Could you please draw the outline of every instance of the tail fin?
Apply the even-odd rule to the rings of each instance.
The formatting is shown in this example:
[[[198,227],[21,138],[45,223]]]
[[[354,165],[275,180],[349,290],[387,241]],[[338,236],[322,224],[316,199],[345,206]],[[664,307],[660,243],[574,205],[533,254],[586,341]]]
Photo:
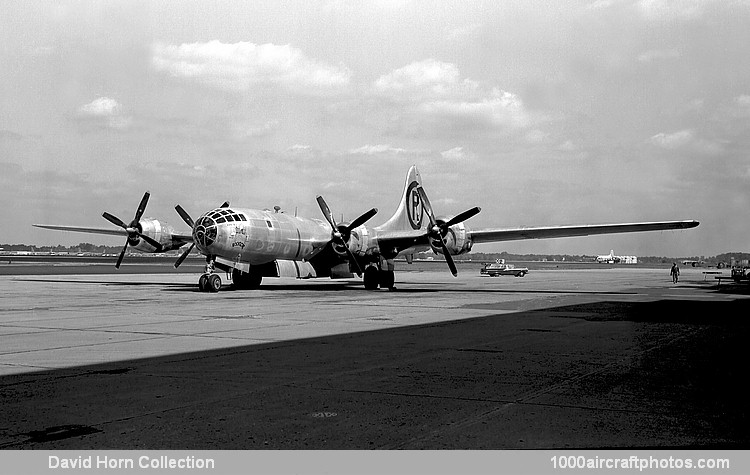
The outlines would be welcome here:
[[[398,208],[392,217],[385,223],[377,228],[383,231],[400,231],[424,229],[428,224],[426,218],[421,198],[417,190],[417,188],[422,186],[421,177],[415,164],[409,170],[406,177],[403,193]]]

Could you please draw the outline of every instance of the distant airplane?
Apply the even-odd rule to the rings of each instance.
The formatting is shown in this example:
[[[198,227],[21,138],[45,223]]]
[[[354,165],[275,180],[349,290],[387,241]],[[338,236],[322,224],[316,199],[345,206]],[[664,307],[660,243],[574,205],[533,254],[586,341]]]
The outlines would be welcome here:
[[[621,259],[620,258],[619,256],[615,256],[613,250],[611,250],[609,255],[600,255],[596,257],[596,262],[599,263],[606,263],[610,264],[619,263]]]
[[[443,255],[452,274],[458,275],[452,256],[467,253],[478,243],[647,231],[684,229],[696,227],[699,223],[693,220],[590,225],[471,230],[464,222],[481,211],[477,206],[452,217],[437,217],[422,185],[422,179],[415,165],[408,172],[401,200],[393,216],[380,226],[370,227],[364,226],[378,211],[374,207],[350,222],[337,223],[322,195],[316,198],[325,219],[304,218],[266,210],[229,207],[228,203],[204,213],[195,222],[179,204],[174,208],[191,229],[191,233],[178,233],[165,222],[143,216],[150,194],[145,192],[132,221],[127,224],[106,211],[102,216],[118,228],[98,228],[34,224],[37,228],[126,236],[126,242],[116,262],[118,269],[128,247],[147,253],[156,253],[186,247],[173,266],[178,267],[195,247],[206,257],[206,267],[198,282],[200,290],[217,292],[223,284],[215,269],[223,270],[230,276],[236,288],[253,289],[260,285],[263,277],[313,277],[352,278],[353,274],[362,275],[365,289],[394,288],[394,258],[403,255],[410,264],[415,253],[431,250]]]

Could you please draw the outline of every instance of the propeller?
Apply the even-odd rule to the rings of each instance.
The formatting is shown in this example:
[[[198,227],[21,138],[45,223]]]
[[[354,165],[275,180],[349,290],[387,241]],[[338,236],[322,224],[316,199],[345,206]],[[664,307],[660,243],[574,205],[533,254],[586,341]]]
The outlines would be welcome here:
[[[139,239],[143,239],[155,248],[157,252],[162,250],[162,245],[157,241],[142,233],[142,227],[140,224],[140,220],[144,212],[150,196],[150,192],[146,191],[139,205],[134,218],[127,226],[123,221],[109,213],[105,212],[101,215],[112,223],[126,230],[128,234],[126,242],[119,256],[116,264],[116,268],[120,267],[122,261],[128,245],[136,245]]]
[[[353,262],[358,271],[357,274],[361,275],[362,271],[354,255],[347,244],[351,235],[352,230],[360,226],[373,217],[378,212],[377,208],[373,208],[363,214],[347,225],[337,225],[329,208],[322,196],[317,196],[317,201],[322,212],[328,222],[332,228],[331,241],[344,248],[351,262]]]
[[[188,213],[178,204],[175,208],[177,212],[190,228],[192,232],[194,226],[194,222]],[[173,268],[178,268],[181,264],[187,257],[193,249],[195,245],[194,241],[179,257],[175,263]]]
[[[454,225],[462,222],[472,217],[482,211],[478,206],[465,211],[457,215],[446,222],[438,222],[435,217],[432,207],[424,189],[420,186],[418,190],[424,208],[427,212],[430,222],[430,228],[428,231],[428,236],[433,239],[439,241],[443,254],[451,272],[454,276],[457,276],[457,269],[445,242],[444,237],[447,233],[449,228]]]

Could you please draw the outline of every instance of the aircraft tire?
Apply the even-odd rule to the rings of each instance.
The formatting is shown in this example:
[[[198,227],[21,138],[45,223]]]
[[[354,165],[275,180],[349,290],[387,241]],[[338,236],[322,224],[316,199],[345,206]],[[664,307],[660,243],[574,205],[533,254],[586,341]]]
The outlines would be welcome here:
[[[219,291],[221,287],[221,278],[216,274],[212,274],[207,278],[207,283],[208,291],[214,293]]]
[[[200,276],[198,283],[199,289],[202,293],[208,291],[208,274],[204,274]]]
[[[394,287],[395,279],[395,275],[394,271],[382,270],[379,273],[379,279],[380,287],[390,289]]]
[[[379,272],[377,268],[373,266],[369,266],[365,269],[363,278],[365,290],[376,290],[380,284],[379,279]]]

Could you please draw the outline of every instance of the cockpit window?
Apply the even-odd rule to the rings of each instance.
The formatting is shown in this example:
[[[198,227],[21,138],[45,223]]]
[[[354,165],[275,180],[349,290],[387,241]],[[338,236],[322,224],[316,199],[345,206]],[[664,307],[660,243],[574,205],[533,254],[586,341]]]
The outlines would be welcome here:
[[[194,238],[202,247],[207,247],[215,242],[217,235],[216,221],[210,216],[214,213],[210,213],[199,218],[195,225],[193,233]]]

